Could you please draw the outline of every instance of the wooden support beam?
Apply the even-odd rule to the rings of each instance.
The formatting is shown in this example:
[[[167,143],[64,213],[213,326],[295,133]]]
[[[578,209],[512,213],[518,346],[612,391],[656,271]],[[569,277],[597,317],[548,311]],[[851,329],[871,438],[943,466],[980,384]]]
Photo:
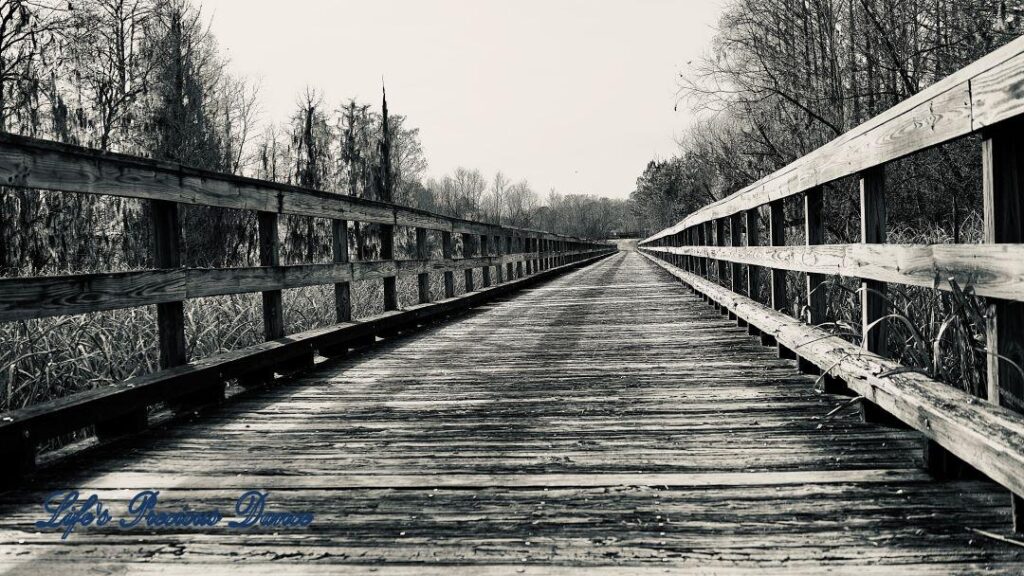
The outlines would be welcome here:
[[[865,244],[885,244],[887,236],[887,210],[885,198],[885,171],[883,166],[870,169],[862,174],[860,179],[861,211],[861,242]],[[861,284],[862,326],[862,345],[864,349],[884,357],[888,356],[887,342],[888,334],[888,322],[883,320],[879,322],[868,332],[868,327],[886,315],[886,304],[883,296],[886,291],[886,283],[865,279]]]
[[[269,212],[258,212],[259,257],[261,266],[280,266],[278,223],[279,218],[277,213]],[[284,326],[281,290],[262,291],[263,309],[264,341],[269,341],[282,338],[285,333]]]
[[[725,246],[725,219],[717,219],[713,221],[715,232],[714,234],[716,246]],[[725,282],[726,273],[727,267],[726,263],[720,260],[715,260],[715,270],[717,281],[721,284]]]
[[[349,248],[348,222],[344,220],[332,220],[332,261],[337,264],[346,264],[350,261]],[[335,283],[335,301],[336,321],[340,323],[351,321],[351,310],[350,283],[345,282]]]
[[[152,257],[154,268],[173,269],[181,267],[182,233],[179,218],[179,208],[177,203],[160,200],[151,201],[154,246]],[[157,304],[158,337],[160,350],[160,366],[164,371],[188,363],[184,329],[184,303],[180,301]],[[147,422],[147,406],[138,406],[115,419],[100,423],[96,433],[102,437],[114,436],[124,433],[137,431],[145,427]],[[179,398],[170,406],[180,412],[191,410],[197,406],[221,402],[224,396],[224,381],[211,381],[207,387],[193,394]]]
[[[760,245],[760,220],[758,210],[755,208],[745,211],[746,229],[746,244],[748,247]],[[761,286],[760,267],[753,265],[747,265],[747,278],[746,295],[755,301],[759,301],[760,287]]]
[[[463,259],[472,258],[474,254],[474,235],[470,234],[462,234]],[[464,271],[465,282],[465,292],[470,292],[474,291],[474,276],[472,268],[466,268]]]
[[[484,234],[479,236],[480,246],[480,255],[484,257],[490,256],[490,246],[488,241],[489,239],[488,235]],[[490,266],[484,265],[486,266],[481,267],[482,277],[482,286],[487,289],[491,284],[491,275]]]
[[[708,246],[708,238],[707,233],[708,229],[708,225],[700,225],[696,227],[698,239],[698,245],[703,246]],[[705,257],[700,257],[698,264],[699,268],[698,271],[699,275],[705,278],[708,278],[708,259]]]
[[[172,269],[181,267],[181,230],[178,204],[174,202],[154,199],[151,203],[151,218],[153,233],[153,248],[152,259],[154,267],[160,269]],[[188,360],[185,339],[183,301],[157,304],[159,359],[161,370],[185,364]]]
[[[984,230],[986,243],[1024,243],[1024,119],[1017,118],[991,127],[984,132],[982,141]],[[987,342],[987,395],[990,402],[1018,411],[1024,403],[1024,377],[1016,366],[1024,366],[1024,302],[989,299],[986,332]],[[1024,501],[1019,494],[1012,494],[1013,528],[1017,533],[1024,533]]]
[[[349,245],[348,221],[344,220],[334,219],[331,221],[332,227],[332,260],[334,264],[346,265],[350,262]],[[334,293],[336,322],[341,324],[352,320],[351,303],[350,282],[334,282]],[[329,357],[341,357],[347,354],[350,347],[346,343],[342,345],[321,349],[320,354]]]
[[[430,259],[430,253],[427,240],[427,229],[423,228],[416,228],[416,254],[417,259],[425,261]],[[424,272],[417,275],[418,291],[418,295],[419,303],[427,303],[431,301],[430,283],[429,274]]]
[[[495,256],[500,258],[505,252],[504,238],[501,236],[495,236],[493,239]],[[495,267],[495,280],[497,284],[502,284],[505,280],[505,266],[499,263]]]
[[[824,244],[823,197],[823,187],[816,187],[807,191],[804,196],[804,219],[805,245],[810,246]],[[809,324],[817,326],[825,322],[826,304],[826,294],[823,284],[825,279],[822,275],[814,273],[805,273],[805,319]],[[798,360],[798,367],[803,373],[819,374],[816,366],[801,357]]]
[[[513,237],[509,235],[503,237],[504,241],[504,249],[503,253],[507,255],[515,253],[513,245]],[[510,281],[516,278],[514,267],[516,265],[512,262],[508,262],[506,266],[506,279]]]
[[[380,225],[380,255],[382,261],[394,260],[394,227],[391,225]],[[397,290],[396,277],[394,276],[383,277],[383,302],[385,311],[396,310],[400,307]]]
[[[807,191],[804,197],[805,244],[809,246],[824,244],[823,195],[822,187],[817,187]],[[807,309],[806,320],[809,324],[818,325],[826,321],[826,294],[823,287],[819,288],[823,283],[825,279],[822,275],[814,273],[806,273],[806,303]]]
[[[785,235],[785,211],[784,200],[777,200],[769,203],[769,241],[772,246],[784,246],[786,242]],[[786,287],[786,270],[772,268],[770,273],[771,277],[770,296],[772,309],[787,313],[788,305]],[[762,334],[762,343],[774,343],[777,348],[778,358],[795,359],[796,355],[789,349],[774,339],[767,338]]]
[[[743,242],[743,219],[742,214],[738,213],[730,216],[730,245],[735,247],[742,246]],[[743,266],[738,263],[732,263],[730,276],[731,282],[731,287],[734,292],[743,293],[745,289],[742,276],[743,270]]]
[[[446,264],[451,264],[453,256],[453,241],[451,232],[444,231],[442,234],[442,258]],[[454,286],[454,273],[448,270],[443,273],[444,285],[444,290],[445,298],[451,298],[455,295]]]

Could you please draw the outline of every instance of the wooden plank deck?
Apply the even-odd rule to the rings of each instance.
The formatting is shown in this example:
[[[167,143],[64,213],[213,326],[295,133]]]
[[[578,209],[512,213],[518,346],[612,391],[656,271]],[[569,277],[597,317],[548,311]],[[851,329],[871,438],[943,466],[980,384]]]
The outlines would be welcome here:
[[[314,573],[473,574],[664,574],[690,570],[708,573],[823,573],[892,574],[895,566],[915,574],[978,573],[1019,574],[1024,568],[1024,549],[982,537],[968,528],[1004,533],[1010,524],[1007,491],[983,481],[935,482],[921,471],[922,440],[917,433],[862,424],[850,408],[829,421],[823,417],[845,399],[812,393],[813,378],[799,373],[640,255],[626,251],[458,319],[387,343],[346,360],[328,362],[288,385],[243,396],[191,422],[153,430],[45,471],[26,489],[0,494],[0,573],[219,573],[233,568],[251,574]],[[315,522],[307,529],[152,529],[80,528],[65,541],[32,525],[44,517],[39,503],[54,489],[71,487],[98,495],[120,517],[131,493],[159,489],[162,510],[229,508],[245,489],[266,489],[274,510],[316,510]]]

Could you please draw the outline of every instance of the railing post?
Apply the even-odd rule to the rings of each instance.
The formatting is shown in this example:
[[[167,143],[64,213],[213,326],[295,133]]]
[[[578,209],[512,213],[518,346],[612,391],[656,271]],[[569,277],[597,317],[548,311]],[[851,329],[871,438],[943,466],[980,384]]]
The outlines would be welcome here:
[[[335,264],[348,264],[350,260],[348,242],[348,222],[344,220],[332,220],[332,259]],[[335,299],[336,321],[342,323],[351,321],[350,282],[335,283]]]
[[[393,263],[394,257],[394,226],[389,224],[380,224],[381,259],[388,263]],[[385,311],[397,310],[399,306],[396,281],[396,275],[390,275],[383,278],[383,302]]]
[[[823,188],[819,186],[806,191],[804,195],[804,212],[805,244],[809,246],[824,245],[823,200]],[[826,302],[823,289],[824,275],[808,272],[805,276],[806,303],[807,311],[805,320],[810,324],[816,326],[825,322]],[[801,357],[798,362],[800,370],[806,373],[818,373],[818,367]]]
[[[715,245],[718,247],[725,247],[725,223],[724,219],[719,218],[714,220],[715,238]],[[716,273],[717,283],[720,285],[724,285],[727,267],[725,262],[720,259],[716,259]],[[719,306],[716,302],[716,307],[720,307]]]
[[[885,166],[878,166],[863,172],[860,179],[861,213],[861,242],[865,244],[882,244],[886,243],[887,211],[885,197]],[[878,321],[885,316],[885,283],[871,280],[862,280],[861,285],[862,325],[862,347],[866,350],[884,357],[888,356],[887,343],[887,320]],[[869,332],[867,327],[879,321]]]
[[[350,260],[348,237],[348,221],[334,219],[331,221],[332,227],[332,262],[337,265],[349,264]],[[351,307],[350,286],[349,282],[334,283],[336,323],[345,323],[351,321]],[[321,348],[318,352],[322,355],[328,357],[341,357],[347,353],[351,343],[347,342],[338,345]]]
[[[181,230],[178,204],[172,201],[154,200],[150,203],[153,240],[152,262],[155,269],[181,268]],[[161,370],[186,364],[188,360],[185,336],[184,301],[156,304],[159,363]],[[148,425],[148,413],[145,405],[115,419],[97,422],[95,429],[97,437],[104,439],[142,430]],[[211,383],[210,392],[190,395],[175,402],[175,408],[185,410],[193,405],[219,401],[218,392],[223,398],[223,383]],[[34,463],[34,452],[29,459],[16,464]]]
[[[463,255],[463,259],[468,259],[473,258],[474,252],[474,234],[464,233],[462,235]],[[468,265],[464,268],[465,284],[465,292],[472,292],[474,289],[474,284],[473,267]]]
[[[1024,120],[1017,119],[996,125],[983,133],[982,149],[983,165],[983,200],[985,243],[1024,243],[1024,131]],[[986,336],[987,340],[987,396],[990,401],[1020,412],[1024,396],[1024,378],[1011,362],[1024,367],[1024,303],[997,299],[988,299]],[[1012,494],[1013,529],[1019,533],[1024,533],[1024,500],[1020,495]]]
[[[823,191],[821,187],[814,187],[806,192],[804,196],[805,242],[807,246],[824,245],[823,198]],[[824,275],[813,273],[806,273],[806,281],[807,315],[806,319],[809,324],[818,325],[825,321],[826,294],[819,288],[824,281]]]
[[[510,258],[514,252],[513,243],[513,237],[509,235],[504,236],[505,250],[504,248],[503,254]],[[505,266],[507,280],[510,281],[515,279],[515,271],[513,262],[510,259]]]
[[[770,245],[775,246],[785,246],[785,208],[783,198],[769,203],[769,229]],[[785,312],[788,307],[786,289],[786,270],[771,268],[771,307],[776,310]],[[792,359],[796,356],[790,350],[776,342],[779,358]],[[774,337],[765,338],[766,334],[762,334],[762,341],[772,342]]]
[[[698,245],[702,247],[707,247],[707,226],[702,224],[697,225]],[[699,274],[706,279],[708,275],[708,262],[706,257],[701,257],[698,262],[699,270]]]
[[[730,246],[734,247],[738,247],[742,245],[742,213],[737,213],[730,216]],[[742,285],[742,264],[734,262],[731,265],[730,279],[731,289],[734,293],[742,293],[744,289]],[[738,326],[745,326],[746,322],[738,318],[731,310],[728,316],[732,319],[738,319]]]
[[[153,266],[158,269],[180,268],[181,264],[181,228],[179,218],[179,208],[176,202],[154,199],[151,203],[151,218],[153,229]],[[159,348],[159,363],[161,370],[188,363],[184,327],[184,312],[183,301],[156,304]]]
[[[489,236],[486,234],[479,235],[480,247],[480,256],[485,259],[490,258],[490,249],[488,240]],[[481,267],[482,275],[482,286],[485,288],[491,286],[491,281],[490,266],[486,263]]]
[[[494,249],[496,261],[495,268],[495,276],[497,285],[505,282],[505,267],[501,259],[505,249],[504,237],[499,234],[494,236]]]
[[[516,266],[516,274],[517,278],[523,278],[525,266],[523,260],[525,251],[524,248],[524,239],[518,232],[514,237],[515,251],[517,260],[515,264]]]
[[[442,231],[442,256],[445,266],[451,266],[453,263],[452,233],[448,231]],[[454,274],[452,270],[446,270],[443,275],[444,281],[444,290],[445,298],[450,298],[454,297]]]
[[[760,222],[759,211],[756,207],[745,211],[746,229],[746,245],[749,247],[758,246],[760,242]],[[747,296],[753,300],[760,301],[760,288],[761,284],[760,271],[760,267],[752,265],[747,265]],[[747,331],[753,334],[753,331]]]
[[[424,228],[416,228],[416,250],[417,258],[424,264],[428,263],[430,258],[430,254],[427,241],[427,230]],[[429,273],[423,272],[417,275],[418,293],[418,297],[419,303],[429,303],[431,299]]]
[[[527,276],[534,274],[534,269],[531,255],[532,251],[532,240],[529,236],[522,239],[523,245],[523,255],[525,266],[525,272]]]
[[[278,223],[280,217],[276,212],[257,212],[259,260],[261,266],[280,266]],[[265,341],[277,340],[284,336],[284,322],[283,317],[282,290],[269,290],[261,292],[262,304],[262,315]],[[243,386],[257,386],[265,384],[273,380],[274,369],[255,371],[244,376],[239,379]]]
[[[280,266],[280,261],[278,226],[279,218],[277,213],[267,212],[258,212],[258,221],[260,266]],[[284,326],[281,290],[262,291],[263,309],[264,338],[267,342],[284,337]]]
[[[747,210],[744,214],[745,222],[745,244],[749,247],[759,245],[760,240],[759,235],[759,214],[757,208]],[[760,268],[753,265],[746,265],[746,295],[754,301],[760,301]],[[760,330],[752,324],[748,323],[747,328],[748,335],[760,335]]]

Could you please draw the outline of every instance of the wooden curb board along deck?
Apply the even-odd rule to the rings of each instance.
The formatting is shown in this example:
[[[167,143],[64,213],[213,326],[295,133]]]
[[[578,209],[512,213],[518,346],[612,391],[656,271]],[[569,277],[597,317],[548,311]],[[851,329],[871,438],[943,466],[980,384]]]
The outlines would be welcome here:
[[[33,486],[0,494],[0,573],[206,573],[509,574],[820,573],[1019,574],[1024,568],[1024,549],[982,537],[967,528],[1002,532],[1009,523],[1005,490],[982,481],[935,482],[920,470],[923,439],[918,433],[863,424],[848,409],[829,421],[822,418],[845,399],[812,393],[813,381],[683,288],[668,273],[634,252],[622,252],[446,323],[320,367],[290,384],[236,401],[183,426],[153,430],[40,474]],[[83,528],[61,543],[58,533],[36,531],[44,496],[53,489],[70,487],[99,495],[118,516],[129,496],[140,489],[160,489],[163,508],[228,509],[245,488],[269,490],[269,506],[282,510],[315,510],[316,518],[308,529],[199,530]]]

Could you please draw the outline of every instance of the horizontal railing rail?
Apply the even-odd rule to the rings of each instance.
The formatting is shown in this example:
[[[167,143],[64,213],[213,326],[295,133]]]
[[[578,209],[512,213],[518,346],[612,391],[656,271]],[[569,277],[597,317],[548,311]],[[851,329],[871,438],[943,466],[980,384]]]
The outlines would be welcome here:
[[[149,200],[153,240],[152,269],[136,271],[0,278],[0,323],[155,305],[161,370],[118,383],[0,414],[0,457],[9,463],[3,478],[16,480],[34,467],[40,441],[92,426],[102,439],[146,428],[151,406],[162,403],[180,411],[224,400],[226,380],[235,379],[249,386],[270,382],[276,373],[289,373],[312,366],[315,354],[340,357],[349,350],[447,316],[614,252],[612,244],[546,232],[465,220],[397,205],[197,169],[181,165],[0,133],[0,186],[106,195]],[[181,204],[256,211],[258,224],[260,266],[221,268],[184,267],[181,261],[182,233],[179,214]],[[262,293],[265,343],[192,361],[187,356],[183,302],[189,299],[245,293]],[[278,223],[281,214],[331,219],[332,262],[280,266]],[[282,289],[333,284],[336,324],[295,334],[284,333]],[[383,283],[384,314],[352,320],[350,283],[375,279]],[[379,260],[354,260],[349,249],[348,222],[380,225]],[[415,259],[394,259],[394,227],[415,228]],[[400,306],[396,277],[417,277],[416,301]],[[443,299],[433,301],[431,274],[443,275]],[[433,256],[428,239],[429,231],[440,232],[440,257]],[[465,293],[456,296],[454,273],[463,272]],[[462,255],[456,258],[454,233],[461,235]]]
[[[849,389],[928,437],[926,461],[938,476],[968,464],[1011,490],[1015,530],[1024,531],[1024,429],[1019,399],[1024,399],[1024,251],[1024,61],[1024,38],[1020,38],[761,180],[699,210],[638,243],[641,253],[659,264],[768,343],[777,345],[780,357],[796,359],[803,370],[826,375],[832,390]],[[972,134],[981,134],[985,244],[900,245],[886,243],[885,166],[892,161]],[[985,298],[987,402],[892,361],[886,334],[892,313],[885,296],[888,284],[923,287],[947,291],[964,290]],[[825,245],[824,186],[845,177],[857,177],[860,188],[861,243]],[[829,276],[859,279],[861,345],[854,345],[826,330],[826,291],[821,288]],[[786,246],[784,201],[802,196],[804,241],[802,246]],[[790,270],[805,275],[800,320],[788,315],[787,275]],[[767,246],[761,246],[761,207],[767,207]]]

